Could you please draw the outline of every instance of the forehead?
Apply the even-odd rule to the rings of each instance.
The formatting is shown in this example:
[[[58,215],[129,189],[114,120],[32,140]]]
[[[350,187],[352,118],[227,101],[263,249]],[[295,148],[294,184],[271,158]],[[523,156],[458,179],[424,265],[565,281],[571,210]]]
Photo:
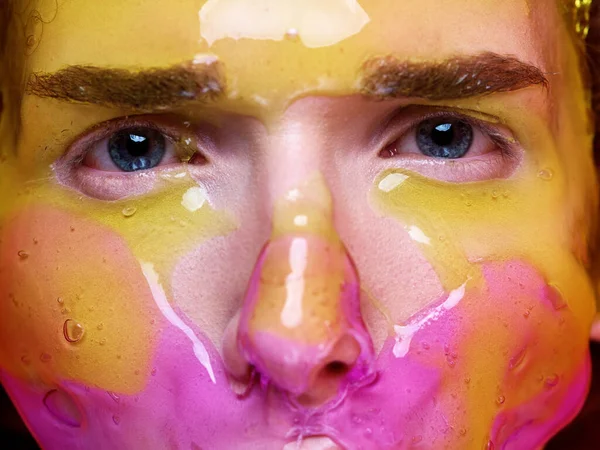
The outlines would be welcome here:
[[[298,95],[308,91],[340,92],[353,90],[360,65],[369,57],[392,54],[402,59],[419,60],[443,59],[450,56],[488,52],[513,55],[546,70],[550,69],[541,49],[548,46],[551,29],[556,35],[557,9],[551,0],[445,0],[442,7],[439,0],[198,0],[106,0],[102,2],[85,2],[40,0],[37,11],[43,20],[33,20],[30,32],[39,42],[28,60],[28,70],[51,72],[69,65],[90,65],[136,69],[167,66],[211,55],[224,62],[229,95],[259,102],[271,99]]]

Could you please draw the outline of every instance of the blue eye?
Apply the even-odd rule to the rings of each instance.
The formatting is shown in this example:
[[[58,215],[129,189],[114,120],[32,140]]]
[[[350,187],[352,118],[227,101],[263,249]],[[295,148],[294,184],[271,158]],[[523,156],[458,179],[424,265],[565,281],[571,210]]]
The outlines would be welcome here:
[[[123,129],[114,133],[110,138],[108,142],[108,147],[110,158],[119,169],[126,172],[130,172],[150,169],[158,165],[164,157],[166,149],[166,144],[165,137],[159,132],[150,128],[136,127]]]
[[[421,122],[417,127],[416,136],[417,146],[422,153],[427,156],[439,158],[455,159],[463,157],[469,150],[473,141],[473,130],[470,124],[463,121],[455,119],[429,119]]]

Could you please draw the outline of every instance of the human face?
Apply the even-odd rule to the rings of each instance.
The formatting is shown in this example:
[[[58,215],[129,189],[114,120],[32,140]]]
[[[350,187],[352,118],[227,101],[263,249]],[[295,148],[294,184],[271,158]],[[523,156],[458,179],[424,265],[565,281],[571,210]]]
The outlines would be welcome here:
[[[586,100],[574,38],[553,0],[447,0],[399,0],[343,1],[220,0],[64,2],[44,0],[17,4],[14,23],[25,25],[21,64],[28,81],[15,104],[5,87],[6,109],[0,129],[2,202],[0,206],[0,379],[43,448],[215,448],[222,449],[341,448],[539,448],[577,413],[585,397],[589,375],[587,340],[595,304],[586,265],[595,186]],[[16,140],[7,118],[16,113],[22,117]]]

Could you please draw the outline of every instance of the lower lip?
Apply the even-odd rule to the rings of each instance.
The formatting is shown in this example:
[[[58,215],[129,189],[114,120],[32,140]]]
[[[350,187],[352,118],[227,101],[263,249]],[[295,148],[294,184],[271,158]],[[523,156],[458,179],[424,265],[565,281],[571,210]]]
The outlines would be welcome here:
[[[302,441],[299,447],[297,442],[292,442],[285,445],[282,450],[342,450],[342,448],[329,438],[325,437],[309,437],[302,440]]]

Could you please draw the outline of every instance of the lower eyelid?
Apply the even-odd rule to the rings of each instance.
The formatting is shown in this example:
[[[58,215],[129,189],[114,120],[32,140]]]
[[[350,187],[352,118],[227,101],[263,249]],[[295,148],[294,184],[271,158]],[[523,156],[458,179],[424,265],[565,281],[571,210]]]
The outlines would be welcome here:
[[[82,193],[86,196],[102,200],[118,200],[122,198],[141,195],[145,194],[153,190],[157,181],[155,174],[147,173],[142,173],[131,176],[131,174],[124,175],[122,172],[107,172],[82,166],[66,180],[66,184]]]
[[[440,181],[452,183],[477,182],[495,179],[502,179],[509,178],[519,166],[520,158],[508,158],[500,152],[493,152],[488,154],[458,159],[439,160],[420,156],[407,155],[402,158],[391,158],[384,160],[386,168],[404,169],[418,173],[423,176]]]

